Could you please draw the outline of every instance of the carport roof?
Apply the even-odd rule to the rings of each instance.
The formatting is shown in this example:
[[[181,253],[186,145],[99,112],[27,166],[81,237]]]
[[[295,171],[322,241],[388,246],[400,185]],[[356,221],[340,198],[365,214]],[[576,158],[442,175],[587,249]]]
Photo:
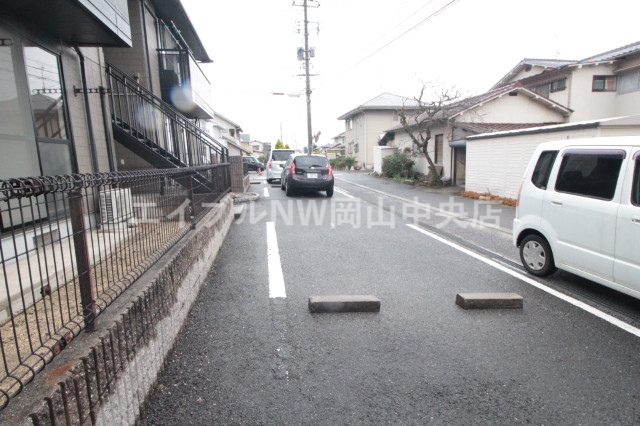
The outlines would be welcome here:
[[[546,133],[580,129],[586,128],[609,127],[640,126],[640,115],[618,117],[595,120],[568,123],[529,128],[524,128],[513,130],[506,130],[498,132],[474,135],[466,137],[469,140],[476,140],[511,136],[527,134]]]

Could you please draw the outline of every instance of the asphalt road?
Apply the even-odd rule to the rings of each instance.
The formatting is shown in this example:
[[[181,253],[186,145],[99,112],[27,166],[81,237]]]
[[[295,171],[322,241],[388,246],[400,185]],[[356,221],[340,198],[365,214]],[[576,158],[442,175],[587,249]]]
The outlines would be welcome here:
[[[566,273],[547,280],[522,280],[518,266],[509,263],[518,256],[505,230],[475,226],[437,210],[419,220],[395,208],[407,203],[379,192],[411,199],[447,210],[450,194],[423,192],[359,174],[340,174],[332,201],[320,193],[286,198],[280,189],[259,183],[251,188],[263,197],[249,207],[232,229],[143,416],[142,424],[519,424],[640,424],[640,376],[638,324],[639,302],[614,292],[608,292]],[[308,296],[328,294],[374,294],[382,300],[380,313],[310,314],[307,307]],[[464,310],[454,304],[458,292],[516,292],[525,298],[523,310]],[[268,262],[267,227],[274,226],[286,297],[270,298],[270,282],[274,281],[273,265]],[[513,214],[507,207],[499,215],[506,222]]]

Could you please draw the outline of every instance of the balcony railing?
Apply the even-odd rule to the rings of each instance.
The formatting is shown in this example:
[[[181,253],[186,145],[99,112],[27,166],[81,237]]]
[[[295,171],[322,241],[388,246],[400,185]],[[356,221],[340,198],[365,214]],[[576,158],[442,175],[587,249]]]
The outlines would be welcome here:
[[[139,277],[191,229],[202,216],[231,189],[230,164],[217,164],[196,167],[0,180],[0,211],[10,230],[2,234],[0,255],[0,410],[83,329],[93,329],[100,314]]]

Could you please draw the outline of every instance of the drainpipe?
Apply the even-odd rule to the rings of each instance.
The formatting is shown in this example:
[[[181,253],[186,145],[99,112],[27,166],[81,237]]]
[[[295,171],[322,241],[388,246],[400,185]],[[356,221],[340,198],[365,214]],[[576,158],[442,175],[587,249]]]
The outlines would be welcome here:
[[[101,105],[103,118],[103,122],[107,152],[110,171],[116,171],[114,158],[113,155],[113,149],[112,142],[109,131],[111,124],[109,117],[110,114],[107,108],[107,100],[106,102],[107,89],[101,85],[99,88]]]
[[[97,149],[94,135],[88,94],[85,64],[85,59],[77,44],[73,46],[79,57],[81,72],[82,90],[85,107],[85,111],[90,149],[91,159],[93,172],[99,172],[99,166],[97,154]]]
[[[151,69],[151,61],[149,49],[149,45],[147,32],[146,21],[146,11],[145,0],[140,0],[141,14],[142,20],[143,34],[145,50],[146,63],[147,67],[148,77],[149,90],[153,93],[153,79]]]

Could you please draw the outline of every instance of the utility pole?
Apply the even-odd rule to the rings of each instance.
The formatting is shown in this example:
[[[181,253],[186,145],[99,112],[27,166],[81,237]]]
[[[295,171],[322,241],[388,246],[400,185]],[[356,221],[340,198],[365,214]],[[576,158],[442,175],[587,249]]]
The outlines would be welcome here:
[[[310,83],[310,60],[311,52],[309,48],[308,13],[308,0],[304,0],[303,4],[304,12],[304,58],[305,66],[306,90],[307,114],[307,135],[308,143],[307,148],[310,155],[313,151],[313,137],[311,115],[311,92],[312,94]],[[294,1],[293,5],[299,6]]]
[[[305,64],[306,86],[307,115],[307,122],[308,144],[308,154],[312,154],[313,150],[312,126],[311,117],[311,93],[309,69],[309,65],[310,55],[308,39],[309,34],[308,29],[307,0],[304,0],[304,26],[305,48]]]

